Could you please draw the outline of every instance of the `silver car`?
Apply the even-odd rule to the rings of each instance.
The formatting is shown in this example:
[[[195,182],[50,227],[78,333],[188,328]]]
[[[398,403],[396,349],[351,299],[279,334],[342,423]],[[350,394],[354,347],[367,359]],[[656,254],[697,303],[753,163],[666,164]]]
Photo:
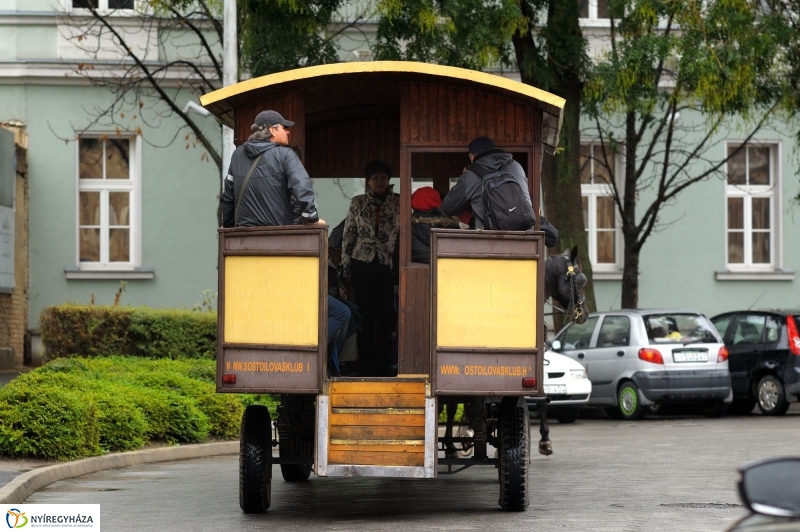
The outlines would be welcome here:
[[[603,406],[612,417],[630,420],[641,419],[649,408],[678,403],[693,403],[705,405],[704,412],[707,417],[721,417],[733,399],[728,362],[728,352],[716,329],[703,314],[689,310],[621,310],[590,314],[584,324],[571,324],[560,331],[552,343],[553,350],[576,360],[585,367],[593,388],[588,406]]]

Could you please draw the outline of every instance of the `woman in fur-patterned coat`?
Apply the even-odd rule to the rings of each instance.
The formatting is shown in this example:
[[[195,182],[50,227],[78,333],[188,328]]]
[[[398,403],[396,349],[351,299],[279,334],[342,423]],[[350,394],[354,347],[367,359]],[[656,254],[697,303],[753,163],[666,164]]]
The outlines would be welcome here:
[[[392,350],[392,334],[396,328],[397,318],[394,306],[394,291],[396,272],[392,272],[392,261],[400,224],[399,206],[400,196],[394,193],[389,183],[391,172],[389,166],[380,161],[373,161],[365,168],[366,184],[366,193],[352,199],[344,228],[342,248],[342,261],[343,277],[351,279],[356,298],[363,319],[362,324],[363,331],[358,336],[359,359],[365,364],[366,376],[389,376]]]

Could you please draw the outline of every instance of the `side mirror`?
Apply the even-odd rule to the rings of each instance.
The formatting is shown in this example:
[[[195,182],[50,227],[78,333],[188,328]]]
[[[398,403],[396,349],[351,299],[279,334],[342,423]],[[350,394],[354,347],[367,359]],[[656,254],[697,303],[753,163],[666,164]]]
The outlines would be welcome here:
[[[550,347],[553,351],[557,351],[556,352],[560,350],[562,346],[560,341],[558,340],[553,340]]]
[[[746,465],[740,469],[741,478],[739,482],[739,488],[740,496],[746,505],[752,512],[764,515],[773,516],[800,517],[800,483],[796,481],[800,476],[800,458],[778,458]]]

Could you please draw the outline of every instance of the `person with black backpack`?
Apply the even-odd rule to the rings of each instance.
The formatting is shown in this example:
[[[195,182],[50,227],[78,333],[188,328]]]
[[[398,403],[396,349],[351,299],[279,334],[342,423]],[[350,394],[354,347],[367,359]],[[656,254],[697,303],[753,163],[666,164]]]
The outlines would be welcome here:
[[[469,154],[470,162],[456,184],[445,197],[440,209],[446,216],[457,216],[469,206],[472,210],[476,229],[503,230],[529,230],[535,225],[535,219],[526,176],[520,164],[513,159],[512,155],[496,148],[494,141],[488,137],[478,137],[469,144]],[[554,247],[558,241],[559,231],[542,216],[540,227],[545,233],[545,243],[547,247]]]

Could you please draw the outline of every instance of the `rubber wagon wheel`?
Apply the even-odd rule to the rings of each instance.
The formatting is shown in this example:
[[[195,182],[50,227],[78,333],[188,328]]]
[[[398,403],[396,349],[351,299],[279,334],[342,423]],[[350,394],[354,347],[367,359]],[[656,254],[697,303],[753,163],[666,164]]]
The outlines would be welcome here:
[[[280,469],[284,480],[288,482],[300,482],[308,480],[313,468],[313,444],[314,430],[313,421],[309,425],[308,420],[313,420],[315,412],[314,396],[294,396],[284,395],[281,400],[282,404],[279,408],[278,426],[279,440],[279,452],[281,459]],[[302,460],[307,463],[282,463],[298,459]],[[284,420],[281,416],[285,416]]]
[[[499,429],[500,433],[499,466],[500,493],[499,504],[504,510],[515,511],[521,511],[526,509],[529,503],[528,484],[530,423],[527,405],[518,406],[518,397],[510,397],[503,399],[500,408],[500,418]]]
[[[262,405],[249,405],[243,415],[240,436],[239,491],[240,506],[244,513],[265,513],[271,504],[272,448],[271,419],[268,409]]]
[[[313,467],[313,463],[307,463],[303,464],[281,464],[280,466],[283,479],[288,482],[299,482],[308,480],[310,476]],[[311,459],[311,452],[306,445],[303,447],[297,456],[302,459]],[[302,445],[302,442],[292,442],[292,445],[296,447]]]

